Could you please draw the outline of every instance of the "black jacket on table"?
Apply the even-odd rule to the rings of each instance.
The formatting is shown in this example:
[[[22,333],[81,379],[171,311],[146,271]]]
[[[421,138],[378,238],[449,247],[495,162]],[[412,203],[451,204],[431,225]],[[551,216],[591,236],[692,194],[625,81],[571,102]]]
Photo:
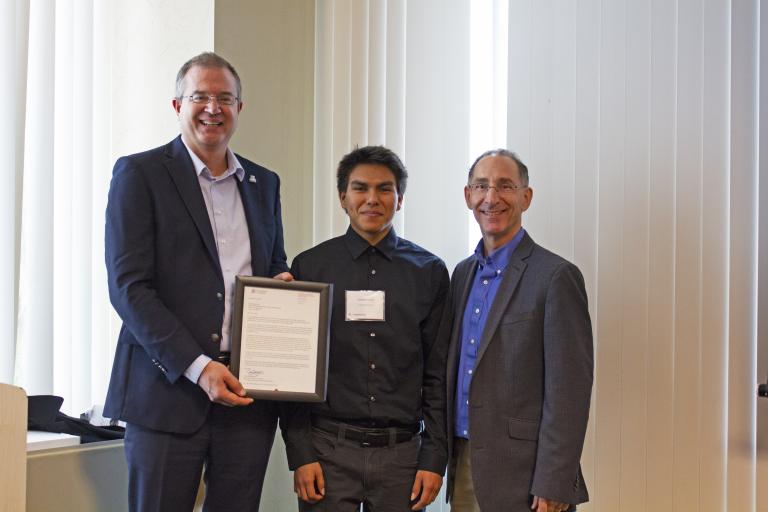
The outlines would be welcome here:
[[[286,445],[290,470],[318,460],[312,445],[310,416],[315,415],[346,421],[369,421],[379,426],[405,426],[424,421],[418,468],[443,474],[447,461],[447,444],[445,430],[445,378],[448,337],[439,337],[438,332],[449,283],[447,270],[441,259],[410,242],[397,237],[393,229],[375,246],[371,246],[350,227],[345,235],[331,239],[298,255],[293,261],[291,272],[297,280],[333,283],[334,287],[330,338],[327,401],[319,404],[284,404],[281,413],[281,426]],[[382,289],[385,293],[385,321],[345,321],[345,291]]]

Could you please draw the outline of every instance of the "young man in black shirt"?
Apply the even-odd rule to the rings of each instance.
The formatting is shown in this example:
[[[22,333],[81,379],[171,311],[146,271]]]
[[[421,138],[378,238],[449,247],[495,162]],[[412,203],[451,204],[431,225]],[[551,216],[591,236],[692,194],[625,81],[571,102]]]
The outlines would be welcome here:
[[[301,511],[357,512],[361,503],[374,512],[421,510],[437,497],[447,461],[447,444],[445,430],[445,387],[446,339],[439,339],[438,332],[449,281],[445,265],[439,258],[406,240],[397,237],[392,226],[393,216],[402,207],[408,172],[395,153],[379,145],[355,149],[339,162],[337,181],[340,202],[351,222],[346,234],[327,241],[295,257],[291,270],[294,279],[334,283],[327,399],[325,403],[284,405],[281,421],[290,467],[294,472],[294,485]]]

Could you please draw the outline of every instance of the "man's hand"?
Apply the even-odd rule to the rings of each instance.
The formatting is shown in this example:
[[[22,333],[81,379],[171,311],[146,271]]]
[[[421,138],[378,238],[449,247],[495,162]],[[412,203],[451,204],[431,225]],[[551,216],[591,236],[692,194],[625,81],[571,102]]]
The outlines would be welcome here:
[[[294,490],[300,499],[309,503],[315,503],[323,498],[325,493],[325,486],[322,468],[318,462],[314,462],[298,467],[294,472]]]
[[[536,496],[534,496],[532,505],[531,509],[537,512],[562,512],[567,511],[570,505],[569,504]]]
[[[435,500],[438,494],[442,484],[442,476],[433,472],[425,470],[418,470],[416,474],[410,498],[411,502],[421,495],[419,501],[410,508],[413,510],[419,510],[424,508]]]
[[[245,390],[239,381],[229,370],[226,366],[216,361],[210,361],[205,367],[200,375],[197,383],[206,393],[211,401],[217,403],[228,406],[242,406],[251,404],[253,399],[245,396]]]
[[[273,277],[275,279],[281,280],[286,282],[290,282],[294,280],[294,278],[290,272],[283,272]]]

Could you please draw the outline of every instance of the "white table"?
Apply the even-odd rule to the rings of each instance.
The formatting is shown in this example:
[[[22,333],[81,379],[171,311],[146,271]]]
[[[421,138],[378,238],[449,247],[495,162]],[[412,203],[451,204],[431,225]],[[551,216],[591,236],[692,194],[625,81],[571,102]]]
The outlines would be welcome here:
[[[63,447],[76,445],[80,445],[80,437],[68,434],[37,431],[27,431],[27,452],[29,452],[46,449]]]

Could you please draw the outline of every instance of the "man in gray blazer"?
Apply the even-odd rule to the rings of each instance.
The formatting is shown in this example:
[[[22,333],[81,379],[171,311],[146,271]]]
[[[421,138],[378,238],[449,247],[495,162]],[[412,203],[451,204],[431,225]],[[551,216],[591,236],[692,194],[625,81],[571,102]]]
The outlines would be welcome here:
[[[448,429],[451,451],[447,489],[453,512],[527,511],[552,512],[575,510],[575,505],[589,500],[579,463],[587,425],[593,376],[592,332],[583,277],[575,265],[537,245],[522,227],[521,214],[529,208],[534,193],[529,186],[527,168],[514,153],[502,149],[485,152],[471,166],[464,196],[483,234],[474,254],[458,264],[452,276],[448,307],[451,314],[443,326],[451,331],[447,381]]]

